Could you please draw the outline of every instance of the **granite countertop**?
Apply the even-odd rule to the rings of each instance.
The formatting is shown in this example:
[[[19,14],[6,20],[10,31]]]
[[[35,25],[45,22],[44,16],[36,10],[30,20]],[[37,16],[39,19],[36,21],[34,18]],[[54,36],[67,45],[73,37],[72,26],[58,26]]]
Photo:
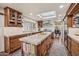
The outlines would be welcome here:
[[[9,32],[11,33],[5,33],[4,36],[8,37],[20,35],[24,34],[35,33],[33,32],[19,32],[13,33]]]
[[[70,38],[78,43],[79,43],[79,38],[78,34],[68,34],[68,35]]]
[[[25,34],[34,33],[39,31],[33,31],[35,30],[31,31],[27,31],[22,28],[16,27],[4,27],[4,36],[7,37],[15,36]]]
[[[79,43],[79,28],[69,28],[69,32],[68,35],[70,38],[78,43]]]
[[[38,31],[28,32],[24,32],[26,31],[22,32],[18,32],[14,33],[10,32],[11,33],[5,33],[4,36],[8,38],[9,37],[23,37],[34,33],[38,33]],[[42,32],[41,30],[40,32]]]
[[[39,44],[48,37],[51,33],[52,32],[45,32],[41,33],[33,35],[26,37],[21,38],[20,41],[31,44],[38,45]]]

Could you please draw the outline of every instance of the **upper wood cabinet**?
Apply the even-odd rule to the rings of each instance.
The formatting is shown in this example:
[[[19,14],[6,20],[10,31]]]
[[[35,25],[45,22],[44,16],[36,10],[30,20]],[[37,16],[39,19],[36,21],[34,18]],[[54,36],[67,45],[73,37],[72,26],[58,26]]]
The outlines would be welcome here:
[[[79,3],[72,3],[66,13],[66,15],[73,15],[79,12]]]
[[[22,13],[9,7],[5,7],[4,9],[5,15],[5,24],[4,22],[5,27],[22,27]]]
[[[73,27],[73,15],[69,15],[67,18],[67,27]]]
[[[43,21],[37,21],[38,27],[38,31],[40,31],[43,26]]]
[[[43,26],[43,21],[38,21],[38,28],[42,28]]]
[[[73,27],[74,23],[74,15],[78,13],[79,11],[79,3],[72,3],[66,13],[67,19],[67,26],[69,27]]]

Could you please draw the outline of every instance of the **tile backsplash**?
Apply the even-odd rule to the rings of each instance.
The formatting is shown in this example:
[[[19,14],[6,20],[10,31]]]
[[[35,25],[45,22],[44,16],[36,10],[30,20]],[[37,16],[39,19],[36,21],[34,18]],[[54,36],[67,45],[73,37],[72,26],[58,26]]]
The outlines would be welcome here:
[[[4,27],[4,35],[9,35],[20,34],[23,32],[22,28],[18,27]]]

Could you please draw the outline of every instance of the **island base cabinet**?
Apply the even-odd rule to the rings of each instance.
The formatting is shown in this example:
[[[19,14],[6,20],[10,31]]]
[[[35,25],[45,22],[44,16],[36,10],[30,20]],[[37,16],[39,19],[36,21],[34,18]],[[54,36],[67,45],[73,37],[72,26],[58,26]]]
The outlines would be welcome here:
[[[41,44],[35,45],[30,43],[22,42],[21,40],[21,45],[22,55],[25,56],[46,56],[47,55],[49,50],[50,50],[51,44],[53,43],[53,39],[51,39],[51,35],[49,35],[45,40],[40,43]]]
[[[48,50],[49,52],[52,42],[53,44],[53,39],[51,39],[51,35],[46,39],[41,43],[41,44],[37,46],[37,55],[39,56],[43,56],[48,55]]]

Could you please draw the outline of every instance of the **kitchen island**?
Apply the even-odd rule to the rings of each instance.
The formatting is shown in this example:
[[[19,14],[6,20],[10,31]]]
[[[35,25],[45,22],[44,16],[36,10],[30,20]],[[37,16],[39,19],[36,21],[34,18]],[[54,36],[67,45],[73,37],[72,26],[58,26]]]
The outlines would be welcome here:
[[[47,55],[50,47],[53,41],[53,37],[54,39],[53,34],[52,32],[44,32],[40,33],[26,37],[21,38],[20,41],[21,41],[22,55],[30,56],[29,55],[33,56],[37,55],[38,56],[43,56]]]

